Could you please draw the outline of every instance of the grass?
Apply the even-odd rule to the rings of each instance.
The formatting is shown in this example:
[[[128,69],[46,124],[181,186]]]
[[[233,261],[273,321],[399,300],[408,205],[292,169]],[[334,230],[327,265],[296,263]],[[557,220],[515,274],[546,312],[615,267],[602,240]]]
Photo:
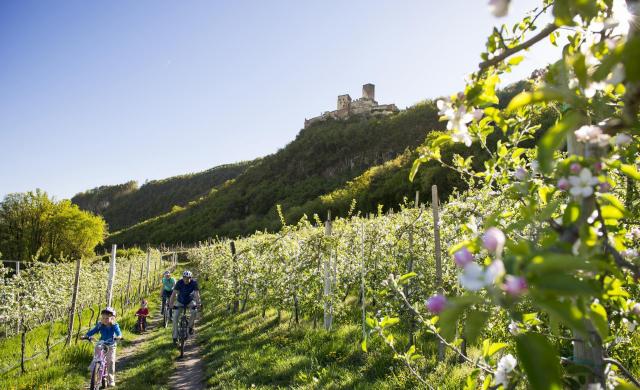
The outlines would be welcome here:
[[[206,305],[203,320],[206,324],[198,336],[198,340],[202,346],[208,388],[231,389],[254,388],[262,389],[285,388],[310,389],[381,389],[420,388],[424,387],[389,350],[379,339],[370,340],[367,354],[361,350],[361,329],[358,324],[340,325],[331,332],[320,329],[314,329],[311,323],[305,323],[298,326],[290,326],[290,318],[283,315],[280,320],[275,310],[268,310],[264,319],[259,308],[249,308],[245,313],[229,314],[223,306],[208,309]],[[426,336],[419,336],[420,346],[427,356],[420,364],[430,374],[424,379],[437,389],[460,389],[472,368],[468,365],[458,365],[450,355],[445,363],[436,363],[436,344]],[[398,345],[403,345],[401,336]]]

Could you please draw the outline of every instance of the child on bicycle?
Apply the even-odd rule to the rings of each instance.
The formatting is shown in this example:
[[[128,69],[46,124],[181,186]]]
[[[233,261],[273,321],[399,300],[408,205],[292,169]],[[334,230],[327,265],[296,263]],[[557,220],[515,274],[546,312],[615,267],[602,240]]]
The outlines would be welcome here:
[[[122,339],[122,333],[118,324],[115,319],[116,315],[115,309],[111,307],[107,307],[101,311],[101,318],[100,320],[93,329],[89,330],[83,338],[86,339],[90,339],[95,334],[99,332],[100,334],[100,341],[102,341],[109,346],[107,354],[106,354],[108,386],[115,386],[115,373],[116,351],[116,340]]]
[[[148,314],[149,316],[149,311],[147,307],[148,305],[146,300],[142,298],[140,307],[138,310],[135,315],[139,317],[139,321],[141,321],[141,327],[140,331],[144,332],[145,330],[146,332],[146,325],[147,325],[146,321]]]

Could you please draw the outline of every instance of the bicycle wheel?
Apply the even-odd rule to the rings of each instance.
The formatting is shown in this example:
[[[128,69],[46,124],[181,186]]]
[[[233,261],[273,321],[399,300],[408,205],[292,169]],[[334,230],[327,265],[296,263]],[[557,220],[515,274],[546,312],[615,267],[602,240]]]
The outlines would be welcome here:
[[[184,355],[184,348],[186,339],[185,338],[181,338],[180,341],[180,357],[183,357]]]
[[[100,362],[96,362],[93,366],[90,384],[90,389],[93,390],[98,390],[101,388],[102,382],[102,363]]]

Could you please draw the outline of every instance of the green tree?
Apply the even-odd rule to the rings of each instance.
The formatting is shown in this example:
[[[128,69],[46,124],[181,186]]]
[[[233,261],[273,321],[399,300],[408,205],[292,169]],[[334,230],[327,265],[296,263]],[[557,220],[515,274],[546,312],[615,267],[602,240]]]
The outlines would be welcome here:
[[[34,192],[8,194],[0,204],[0,252],[6,258],[18,260],[41,260],[66,257],[75,258],[90,255],[95,247],[103,242],[106,232],[106,226],[102,218],[83,211],[67,200],[57,202],[49,197],[47,193],[38,189]]]

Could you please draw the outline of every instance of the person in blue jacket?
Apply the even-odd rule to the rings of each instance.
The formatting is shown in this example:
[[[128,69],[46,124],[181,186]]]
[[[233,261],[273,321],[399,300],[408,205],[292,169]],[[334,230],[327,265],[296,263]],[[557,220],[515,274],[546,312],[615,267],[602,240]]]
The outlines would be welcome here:
[[[116,340],[122,339],[122,333],[118,324],[116,321],[116,312],[114,308],[110,307],[107,307],[101,311],[101,318],[94,328],[88,331],[84,337],[86,339],[90,339],[95,334],[99,332],[101,341],[108,345],[107,355],[106,353],[108,387],[112,387],[115,386],[115,373],[116,351]]]

